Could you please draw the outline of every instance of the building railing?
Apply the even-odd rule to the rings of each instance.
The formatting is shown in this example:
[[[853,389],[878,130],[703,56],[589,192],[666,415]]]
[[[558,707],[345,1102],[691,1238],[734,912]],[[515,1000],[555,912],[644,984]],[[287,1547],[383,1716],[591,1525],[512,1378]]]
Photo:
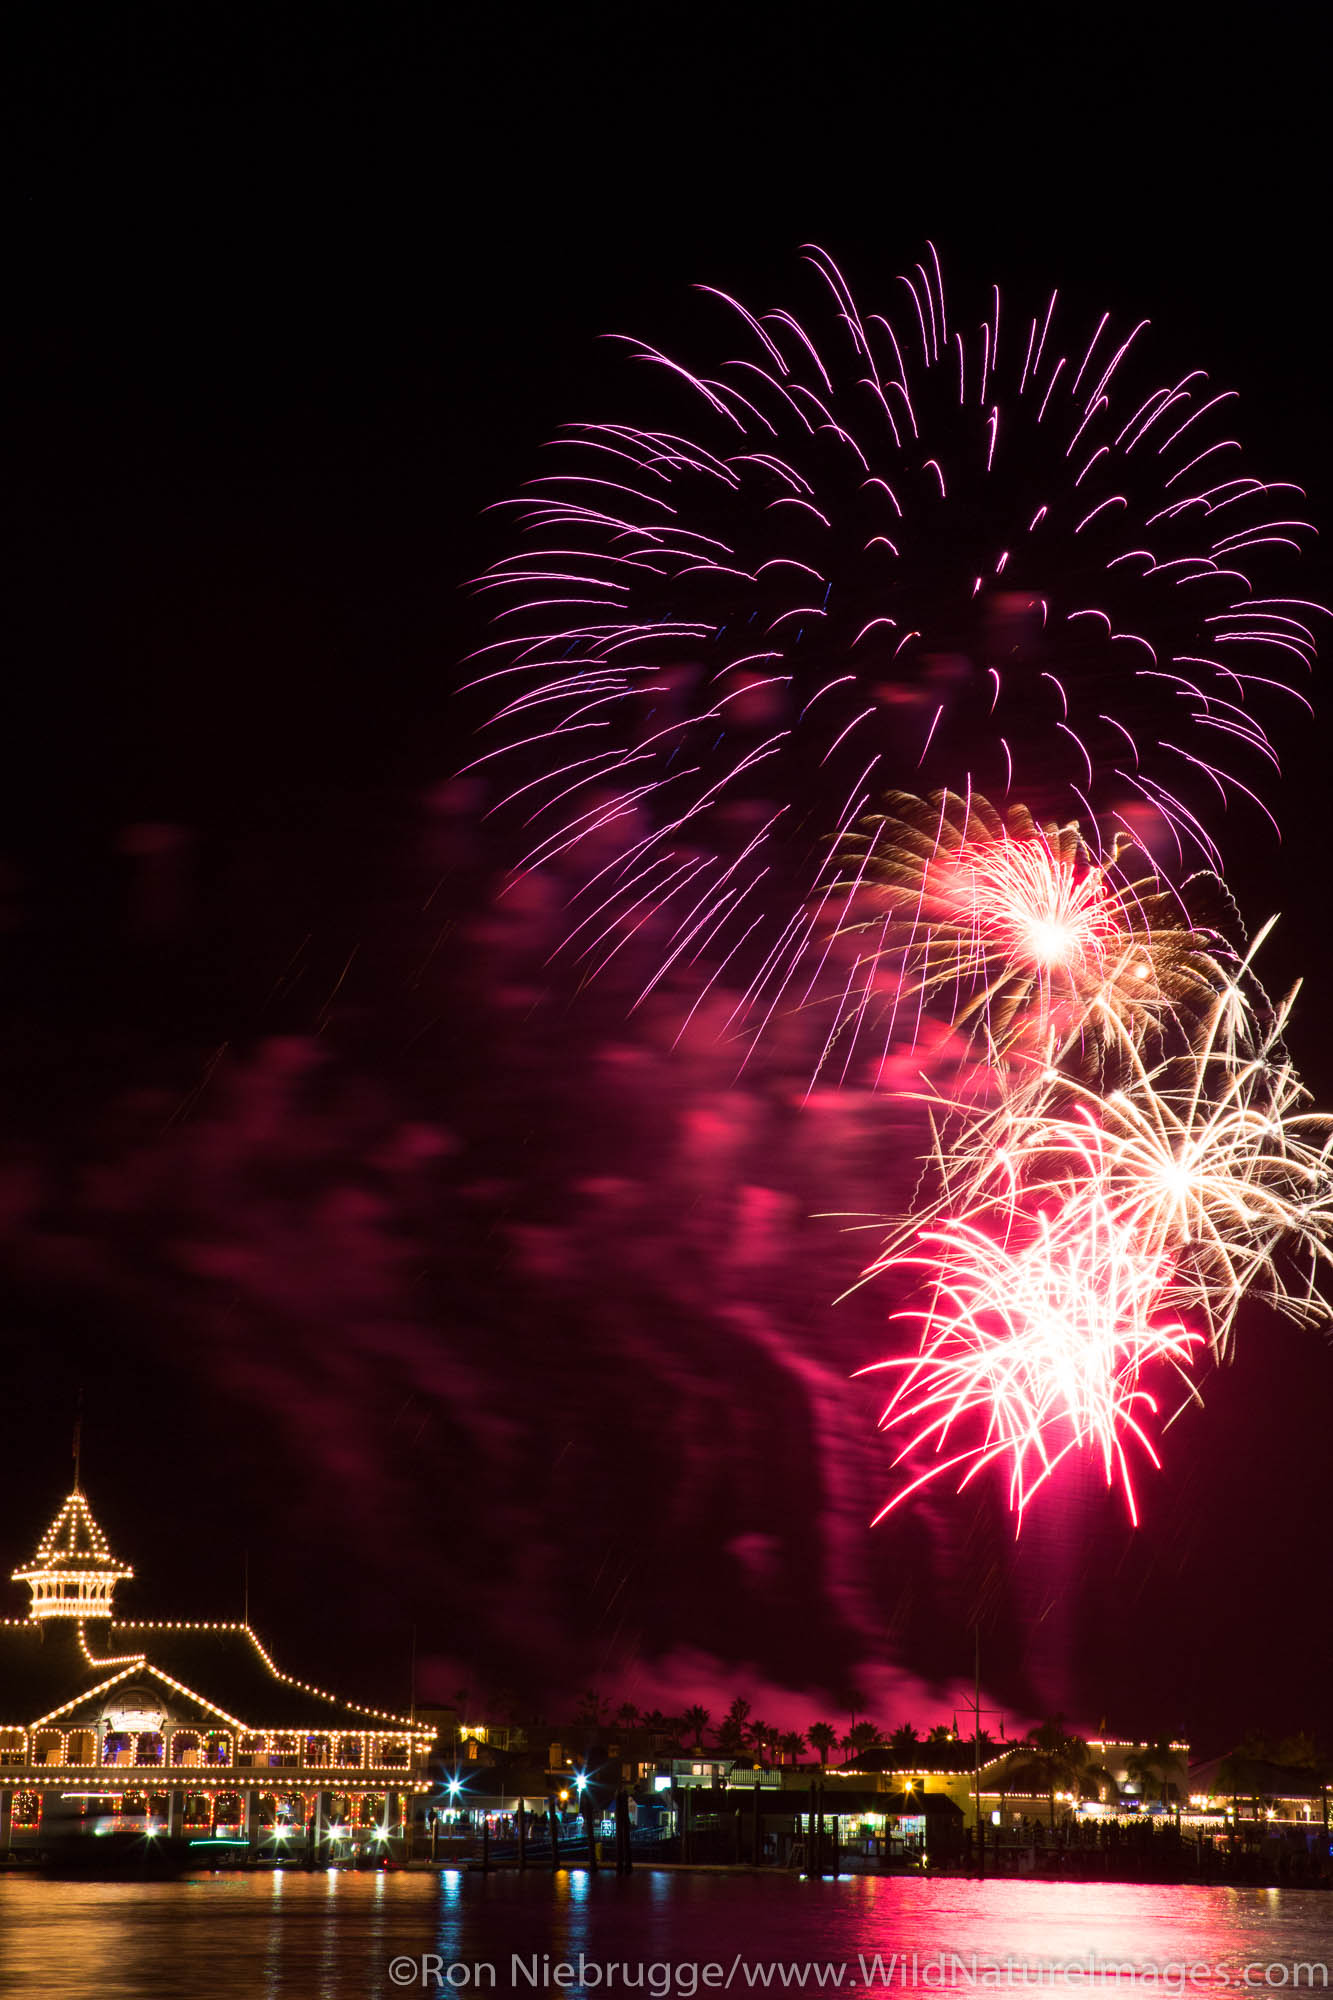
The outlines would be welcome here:
[[[676,1769],[671,1779],[672,1786],[691,1788],[723,1788],[745,1793],[757,1786],[766,1790],[784,1790],[784,1775],[781,1767],[766,1766],[753,1769],[718,1770],[716,1775],[695,1775],[691,1769]]]

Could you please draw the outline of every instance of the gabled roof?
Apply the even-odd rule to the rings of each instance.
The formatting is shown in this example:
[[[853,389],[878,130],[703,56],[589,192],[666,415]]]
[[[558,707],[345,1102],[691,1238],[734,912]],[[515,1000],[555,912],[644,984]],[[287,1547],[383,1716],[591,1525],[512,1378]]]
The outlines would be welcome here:
[[[248,1625],[118,1623],[97,1628],[96,1640],[81,1626],[55,1635],[31,1620],[0,1623],[0,1725],[28,1725],[78,1708],[83,1701],[119,1680],[150,1675],[188,1701],[237,1728],[367,1732],[416,1728],[424,1737],[433,1734],[403,1715],[351,1702],[282,1674]]]
[[[975,1764],[974,1744],[961,1739],[944,1742],[918,1742],[900,1751],[887,1744],[878,1744],[848,1757],[838,1769],[854,1774],[892,1772],[908,1775],[959,1775],[972,1772]],[[982,1759],[983,1771],[990,1758],[987,1752]]]
[[[135,1650],[181,1689],[196,1694],[248,1727],[344,1728],[356,1731],[412,1727],[409,1717],[352,1702],[281,1673],[256,1634],[245,1624],[129,1623],[115,1622],[110,1628],[107,1653],[122,1654]]]
[[[107,1681],[117,1669],[106,1664],[94,1665],[71,1634],[44,1635],[40,1624],[27,1619],[0,1622],[0,1725],[26,1726]]]

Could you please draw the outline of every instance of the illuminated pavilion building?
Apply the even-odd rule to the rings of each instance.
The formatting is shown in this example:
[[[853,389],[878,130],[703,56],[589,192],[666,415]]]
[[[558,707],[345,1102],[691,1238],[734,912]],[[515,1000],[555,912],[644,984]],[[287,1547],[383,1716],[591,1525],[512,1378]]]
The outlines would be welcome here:
[[[434,1733],[409,1717],[352,1703],[283,1674],[247,1623],[127,1622],[115,1616],[114,1590],[134,1572],[114,1557],[76,1482],[30,1560],[12,1573],[32,1594],[27,1618],[0,1621],[0,1853],[36,1846],[74,1824],[100,1829],[139,1829],[247,1848],[252,1853],[323,1861],[361,1852],[401,1857],[410,1849],[414,1797],[428,1789],[425,1764]]]

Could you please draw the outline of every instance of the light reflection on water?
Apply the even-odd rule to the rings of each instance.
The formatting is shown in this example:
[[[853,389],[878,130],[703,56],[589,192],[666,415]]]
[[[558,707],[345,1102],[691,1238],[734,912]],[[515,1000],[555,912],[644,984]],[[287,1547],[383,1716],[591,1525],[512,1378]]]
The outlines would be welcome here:
[[[608,1996],[606,1980],[558,1986],[549,1974],[559,1964],[675,1966],[822,1962],[846,1967],[841,1990],[864,1989],[858,1958],[898,1954],[898,1994],[941,1990],[938,1953],[978,1962],[977,1988],[996,1985],[985,1968],[1011,1959],[1051,1992],[1050,1964],[1094,1958],[1136,1968],[1142,1995],[1181,1989],[1161,1968],[1195,1964],[1226,1968],[1235,1987],[1241,1966],[1253,1961],[1285,1968],[1268,1990],[1290,1990],[1291,1964],[1333,1961],[1333,1896],[1310,1890],[892,1878],[808,1882],[793,1878],[640,1871],[628,1881],[606,1874],[373,1874],[255,1872],[146,1885],[43,1882],[23,1876],[0,1876],[0,1994],[51,2000],[378,2000],[395,1992],[480,1991]],[[391,1959],[436,1962],[449,1966],[495,1965],[494,1985],[456,1976],[454,1986],[390,1980]],[[539,1967],[537,1989],[511,1974],[512,1955]],[[1097,1990],[1077,1976],[1054,1991]],[[662,1993],[662,1973],[631,1991]],[[753,1990],[742,1967],[730,1991]],[[1196,1982],[1186,1991],[1219,1993]]]

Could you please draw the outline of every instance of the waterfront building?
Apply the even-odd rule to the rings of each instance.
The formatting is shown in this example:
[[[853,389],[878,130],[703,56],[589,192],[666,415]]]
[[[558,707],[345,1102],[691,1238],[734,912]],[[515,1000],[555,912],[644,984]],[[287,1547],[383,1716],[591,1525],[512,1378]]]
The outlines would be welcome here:
[[[350,1702],[282,1672],[248,1622],[128,1621],[116,1615],[115,1592],[134,1572],[115,1558],[77,1482],[29,1560],[12,1573],[30,1592],[28,1616],[0,1622],[0,1853],[38,1847],[63,1831],[143,1830],[278,1858],[337,1859],[356,1851],[400,1857],[410,1845],[414,1800],[428,1789],[427,1760],[434,1733],[411,1716]]]
[[[1182,1741],[1152,1745],[1127,1739],[1089,1738],[1082,1768],[1057,1771],[1053,1787],[1050,1772],[1028,1740],[984,1744],[978,1777],[975,1743],[961,1735],[895,1749],[887,1743],[873,1746],[822,1773],[826,1798],[834,1801],[841,1789],[900,1794],[908,1811],[939,1811],[923,1802],[942,1797],[952,1802],[966,1827],[974,1826],[979,1808],[986,1826],[1009,1828],[1025,1819],[1049,1819],[1053,1792],[1056,1816],[1129,1817],[1157,1808],[1164,1799],[1178,1804],[1186,1797],[1189,1745]],[[790,1788],[809,1782],[802,1771],[783,1774]]]
[[[1129,1820],[1156,1812],[1174,1812],[1186,1797],[1189,1744],[1181,1739],[1153,1744],[1137,1740],[1091,1737],[1085,1743],[1086,1757],[1063,1771],[1047,1764],[1028,1739],[1002,1744],[982,1761],[980,1802],[983,1820],[992,1827],[1010,1829],[1025,1822],[1049,1823],[1053,1808],[1056,1822],[1068,1818]],[[976,1817],[969,1803],[968,1819]]]
[[[716,1752],[696,1751],[685,1756],[658,1758],[632,1766],[637,1781],[656,1791],[690,1788],[724,1787],[730,1783],[746,1787],[760,1786],[780,1790],[793,1767],[761,1765],[750,1758]]]
[[[1288,1765],[1239,1749],[1225,1756],[1190,1765],[1188,1774],[1189,1818],[1197,1823],[1213,1823],[1222,1834],[1238,1836],[1251,1844],[1293,1836],[1321,1835],[1326,1852],[1330,1823],[1329,1785],[1320,1764]]]

